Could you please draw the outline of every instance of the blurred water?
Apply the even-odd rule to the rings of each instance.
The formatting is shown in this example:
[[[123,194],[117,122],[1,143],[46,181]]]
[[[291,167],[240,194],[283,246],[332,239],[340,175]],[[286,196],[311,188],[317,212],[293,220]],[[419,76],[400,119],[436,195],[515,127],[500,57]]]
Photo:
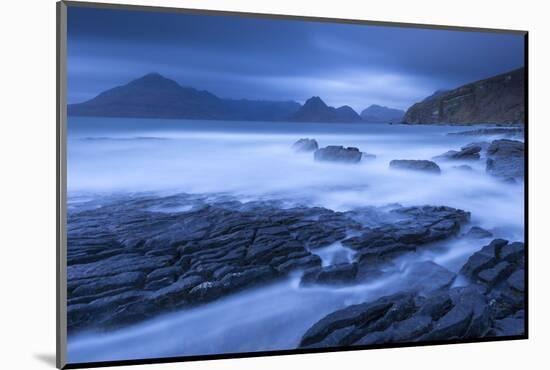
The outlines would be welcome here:
[[[445,205],[471,211],[473,224],[492,230],[496,236],[523,241],[524,184],[506,184],[485,175],[485,160],[469,162],[473,172],[452,168],[461,163],[440,163],[442,174],[438,176],[414,172],[390,170],[388,164],[393,159],[427,159],[474,141],[491,140],[495,138],[450,136],[446,133],[471,129],[467,127],[358,124],[239,122],[71,117],[69,121],[68,154],[68,188],[70,200],[116,192],[201,193],[228,193],[243,200],[266,199],[289,199],[304,204],[321,206],[336,210],[348,210],[361,206],[382,206],[393,202],[408,205]],[[284,349],[294,348],[307,328],[326,314],[338,308],[391,293],[403,287],[406,268],[413,260],[431,260],[456,272],[468,257],[488,240],[472,243],[454,238],[402,261],[399,270],[381,280],[351,288],[298,288],[297,278],[238,294],[198,308],[165,315],[154,320],[109,333],[83,333],[69,339],[69,361],[75,362]],[[354,146],[365,152],[375,154],[378,158],[351,165],[314,162],[312,153],[294,153],[290,146],[297,140],[304,137],[315,138],[320,146],[335,145]],[[319,251],[325,265],[334,260],[350,260],[354,255],[337,244]]]

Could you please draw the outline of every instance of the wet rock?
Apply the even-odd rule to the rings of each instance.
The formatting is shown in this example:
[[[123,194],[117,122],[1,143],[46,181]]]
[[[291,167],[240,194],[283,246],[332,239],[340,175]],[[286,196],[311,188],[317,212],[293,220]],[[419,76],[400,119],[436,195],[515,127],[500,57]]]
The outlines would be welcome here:
[[[364,345],[431,340],[447,340],[453,338],[465,338],[482,337],[491,331],[491,323],[489,303],[481,288],[473,286],[464,288],[454,288],[444,292],[438,291],[427,296],[410,293],[401,293],[380,298],[375,301],[347,307],[329,314],[311,327],[302,337],[300,347],[316,348],[333,346],[358,345]]]
[[[307,138],[304,138],[300,139],[292,145],[292,147],[295,151],[302,152],[309,152],[316,151],[318,148],[318,144],[316,140]]]
[[[480,154],[479,154],[483,147],[479,146],[470,144],[470,145],[464,147],[459,151],[452,150],[435,157],[432,159],[455,160],[480,160]]]
[[[517,336],[524,335],[525,331],[525,319],[522,317],[508,317],[503,319],[495,321],[495,336]]]
[[[464,150],[472,148],[479,148],[480,151],[485,151],[489,147],[490,143],[486,141],[482,141],[478,142],[473,142],[461,147],[461,150]]]
[[[488,245],[483,247],[480,251],[473,254],[462,268],[461,272],[472,280],[487,287],[487,296],[491,301],[491,316],[498,320],[509,318],[524,309],[524,244],[519,242],[508,243],[508,241],[500,239],[495,239]],[[512,335],[510,334],[502,334],[502,327],[494,329],[500,335]]]
[[[494,239],[490,244],[483,247],[480,251],[475,253],[471,256],[469,258],[465,265],[462,267],[461,272],[465,275],[475,280],[478,276],[481,271],[494,267],[499,261],[498,256],[502,247],[508,244],[508,241],[500,239]]]
[[[361,161],[362,155],[358,148],[352,147],[346,148],[342,146],[327,146],[327,147],[316,150],[314,154],[315,161],[326,161],[348,163],[358,163]]]
[[[376,159],[376,155],[374,154],[362,152],[362,154],[361,159],[365,160],[369,160]]]
[[[513,271],[513,266],[509,263],[505,261],[501,261],[494,266],[494,267],[483,270],[478,273],[478,279],[485,284],[491,286],[495,285],[500,282],[506,277]]]
[[[133,288],[138,288],[144,284],[145,280],[145,274],[141,272],[126,272],[106,277],[102,279],[87,279],[72,290],[71,297],[85,296],[94,295],[99,293],[124,287]]]
[[[474,226],[470,228],[470,230],[465,234],[465,238],[466,237],[474,239],[480,239],[492,237],[493,235],[492,233],[482,228],[477,226]]]
[[[149,281],[161,279],[166,277],[171,278],[176,278],[183,274],[183,270],[181,267],[177,266],[167,266],[169,267],[164,267],[153,271],[147,275],[147,280]]]
[[[494,176],[505,180],[512,181],[519,179],[523,179],[525,171],[524,168],[524,143],[519,141],[505,139],[493,141],[487,150],[486,172]]]
[[[430,243],[456,234],[469,217],[467,212],[447,207],[406,207],[392,206],[392,210],[357,209],[352,212],[336,212],[320,207],[284,207],[276,202],[257,201],[242,203],[230,197],[213,198],[182,194],[165,198],[151,197],[123,197],[103,200],[101,207],[72,208],[68,216],[68,314],[69,333],[90,328],[105,329],[146,319],[164,312],[205,303],[253,286],[274,281],[295,271],[313,270],[314,284],[335,284],[366,281],[381,274],[381,267],[385,260]],[[358,262],[321,268],[321,258],[310,251],[344,240],[358,252]],[[503,313],[515,305],[515,291],[510,287],[509,303],[501,309]],[[184,210],[165,212],[150,211],[164,207]],[[511,249],[506,258],[511,260],[518,259]],[[347,237],[350,233],[357,234],[356,239]],[[434,281],[440,281],[434,273]]]
[[[373,264],[381,263],[385,260],[407,252],[415,251],[421,246],[456,235],[459,231],[461,224],[468,222],[470,216],[468,212],[448,207],[438,207],[426,206],[422,207],[405,207],[397,209],[391,212],[403,218],[396,223],[374,228],[366,228],[357,236],[345,239],[341,244],[358,251],[358,262],[369,261]]]
[[[429,173],[440,174],[441,170],[439,166],[434,162],[426,160],[392,160],[390,163],[390,168],[395,169],[420,171]]]
[[[188,294],[189,298],[193,301],[198,302],[210,301],[215,299],[221,296],[223,292],[223,285],[221,282],[213,281],[207,281],[201,283],[190,290]]]
[[[347,263],[343,264],[340,264],[323,267],[319,267],[308,270],[305,272],[301,280],[302,285],[316,284],[339,285],[354,282],[356,278],[358,269],[356,263]]]
[[[473,171],[473,168],[471,166],[467,165],[461,165],[457,166],[453,166],[452,168],[463,171]]]
[[[425,261],[412,264],[408,269],[405,276],[407,280],[408,289],[412,291],[429,292],[450,287],[456,278],[456,274],[437,264],[431,261]]]
[[[513,289],[519,292],[523,293],[525,288],[525,284],[524,280],[525,276],[525,271],[522,269],[516,271],[512,274],[510,276],[507,280],[508,285]]]

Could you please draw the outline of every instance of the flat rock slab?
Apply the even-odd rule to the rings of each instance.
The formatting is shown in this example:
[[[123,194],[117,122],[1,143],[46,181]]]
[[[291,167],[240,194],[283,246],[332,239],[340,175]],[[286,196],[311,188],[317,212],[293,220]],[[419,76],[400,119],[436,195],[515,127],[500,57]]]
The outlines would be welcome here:
[[[472,286],[464,288],[455,288],[442,292],[436,292],[427,296],[406,292],[380,298],[375,301],[351,306],[331,313],[312,326],[301,338],[300,348],[319,348],[337,346],[364,345],[431,340],[444,340],[454,338],[478,338],[488,334],[491,328],[489,302],[479,287]]]
[[[337,285],[350,283],[377,275],[376,263],[428,244],[457,234],[461,225],[469,221],[469,213],[449,207],[407,207],[395,206],[381,210],[364,208],[348,212],[337,212],[319,207],[287,206],[275,201],[241,203],[230,197],[183,195],[166,197],[137,196],[107,198],[71,208],[68,217],[68,327],[70,333],[88,328],[110,328],[140,321],[174,309],[202,304],[258,284],[264,284],[286,276],[294,271],[307,271],[304,283]],[[321,259],[314,253],[315,249],[329,246],[338,240],[359,252],[357,262],[321,267]],[[448,286],[454,275],[434,267],[431,286]],[[507,259],[513,258],[515,251],[510,249]],[[426,281],[420,285],[429,291],[428,285]],[[349,239],[350,232],[359,236]]]

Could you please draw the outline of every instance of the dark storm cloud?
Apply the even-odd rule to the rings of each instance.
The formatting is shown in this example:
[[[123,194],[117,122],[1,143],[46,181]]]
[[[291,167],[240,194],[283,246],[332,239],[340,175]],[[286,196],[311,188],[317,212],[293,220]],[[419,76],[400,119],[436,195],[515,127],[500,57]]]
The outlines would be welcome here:
[[[222,97],[303,101],[313,95],[318,95],[333,105],[348,104],[359,110],[373,103],[405,108],[440,88],[449,88],[523,66],[523,38],[517,35],[416,29],[222,16],[213,16],[96,9],[70,7],[68,14],[68,50],[69,102],[83,101],[108,88],[125,83],[146,73],[155,71],[177,80],[180,84],[210,91]]]

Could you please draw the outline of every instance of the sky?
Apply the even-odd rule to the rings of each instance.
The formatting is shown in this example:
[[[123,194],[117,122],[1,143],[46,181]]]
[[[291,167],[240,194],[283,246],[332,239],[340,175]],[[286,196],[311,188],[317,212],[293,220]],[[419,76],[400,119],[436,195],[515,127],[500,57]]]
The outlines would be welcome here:
[[[521,35],[318,22],[215,15],[199,15],[176,13],[68,7],[68,103],[85,101],[112,87],[125,84],[148,73],[156,72],[175,80],[181,85],[209,91],[222,98],[270,100],[293,100],[302,103],[312,96],[319,96],[328,104],[334,106],[349,105],[359,112],[371,104],[376,104],[403,109],[441,89],[448,89],[524,66],[523,39]]]

